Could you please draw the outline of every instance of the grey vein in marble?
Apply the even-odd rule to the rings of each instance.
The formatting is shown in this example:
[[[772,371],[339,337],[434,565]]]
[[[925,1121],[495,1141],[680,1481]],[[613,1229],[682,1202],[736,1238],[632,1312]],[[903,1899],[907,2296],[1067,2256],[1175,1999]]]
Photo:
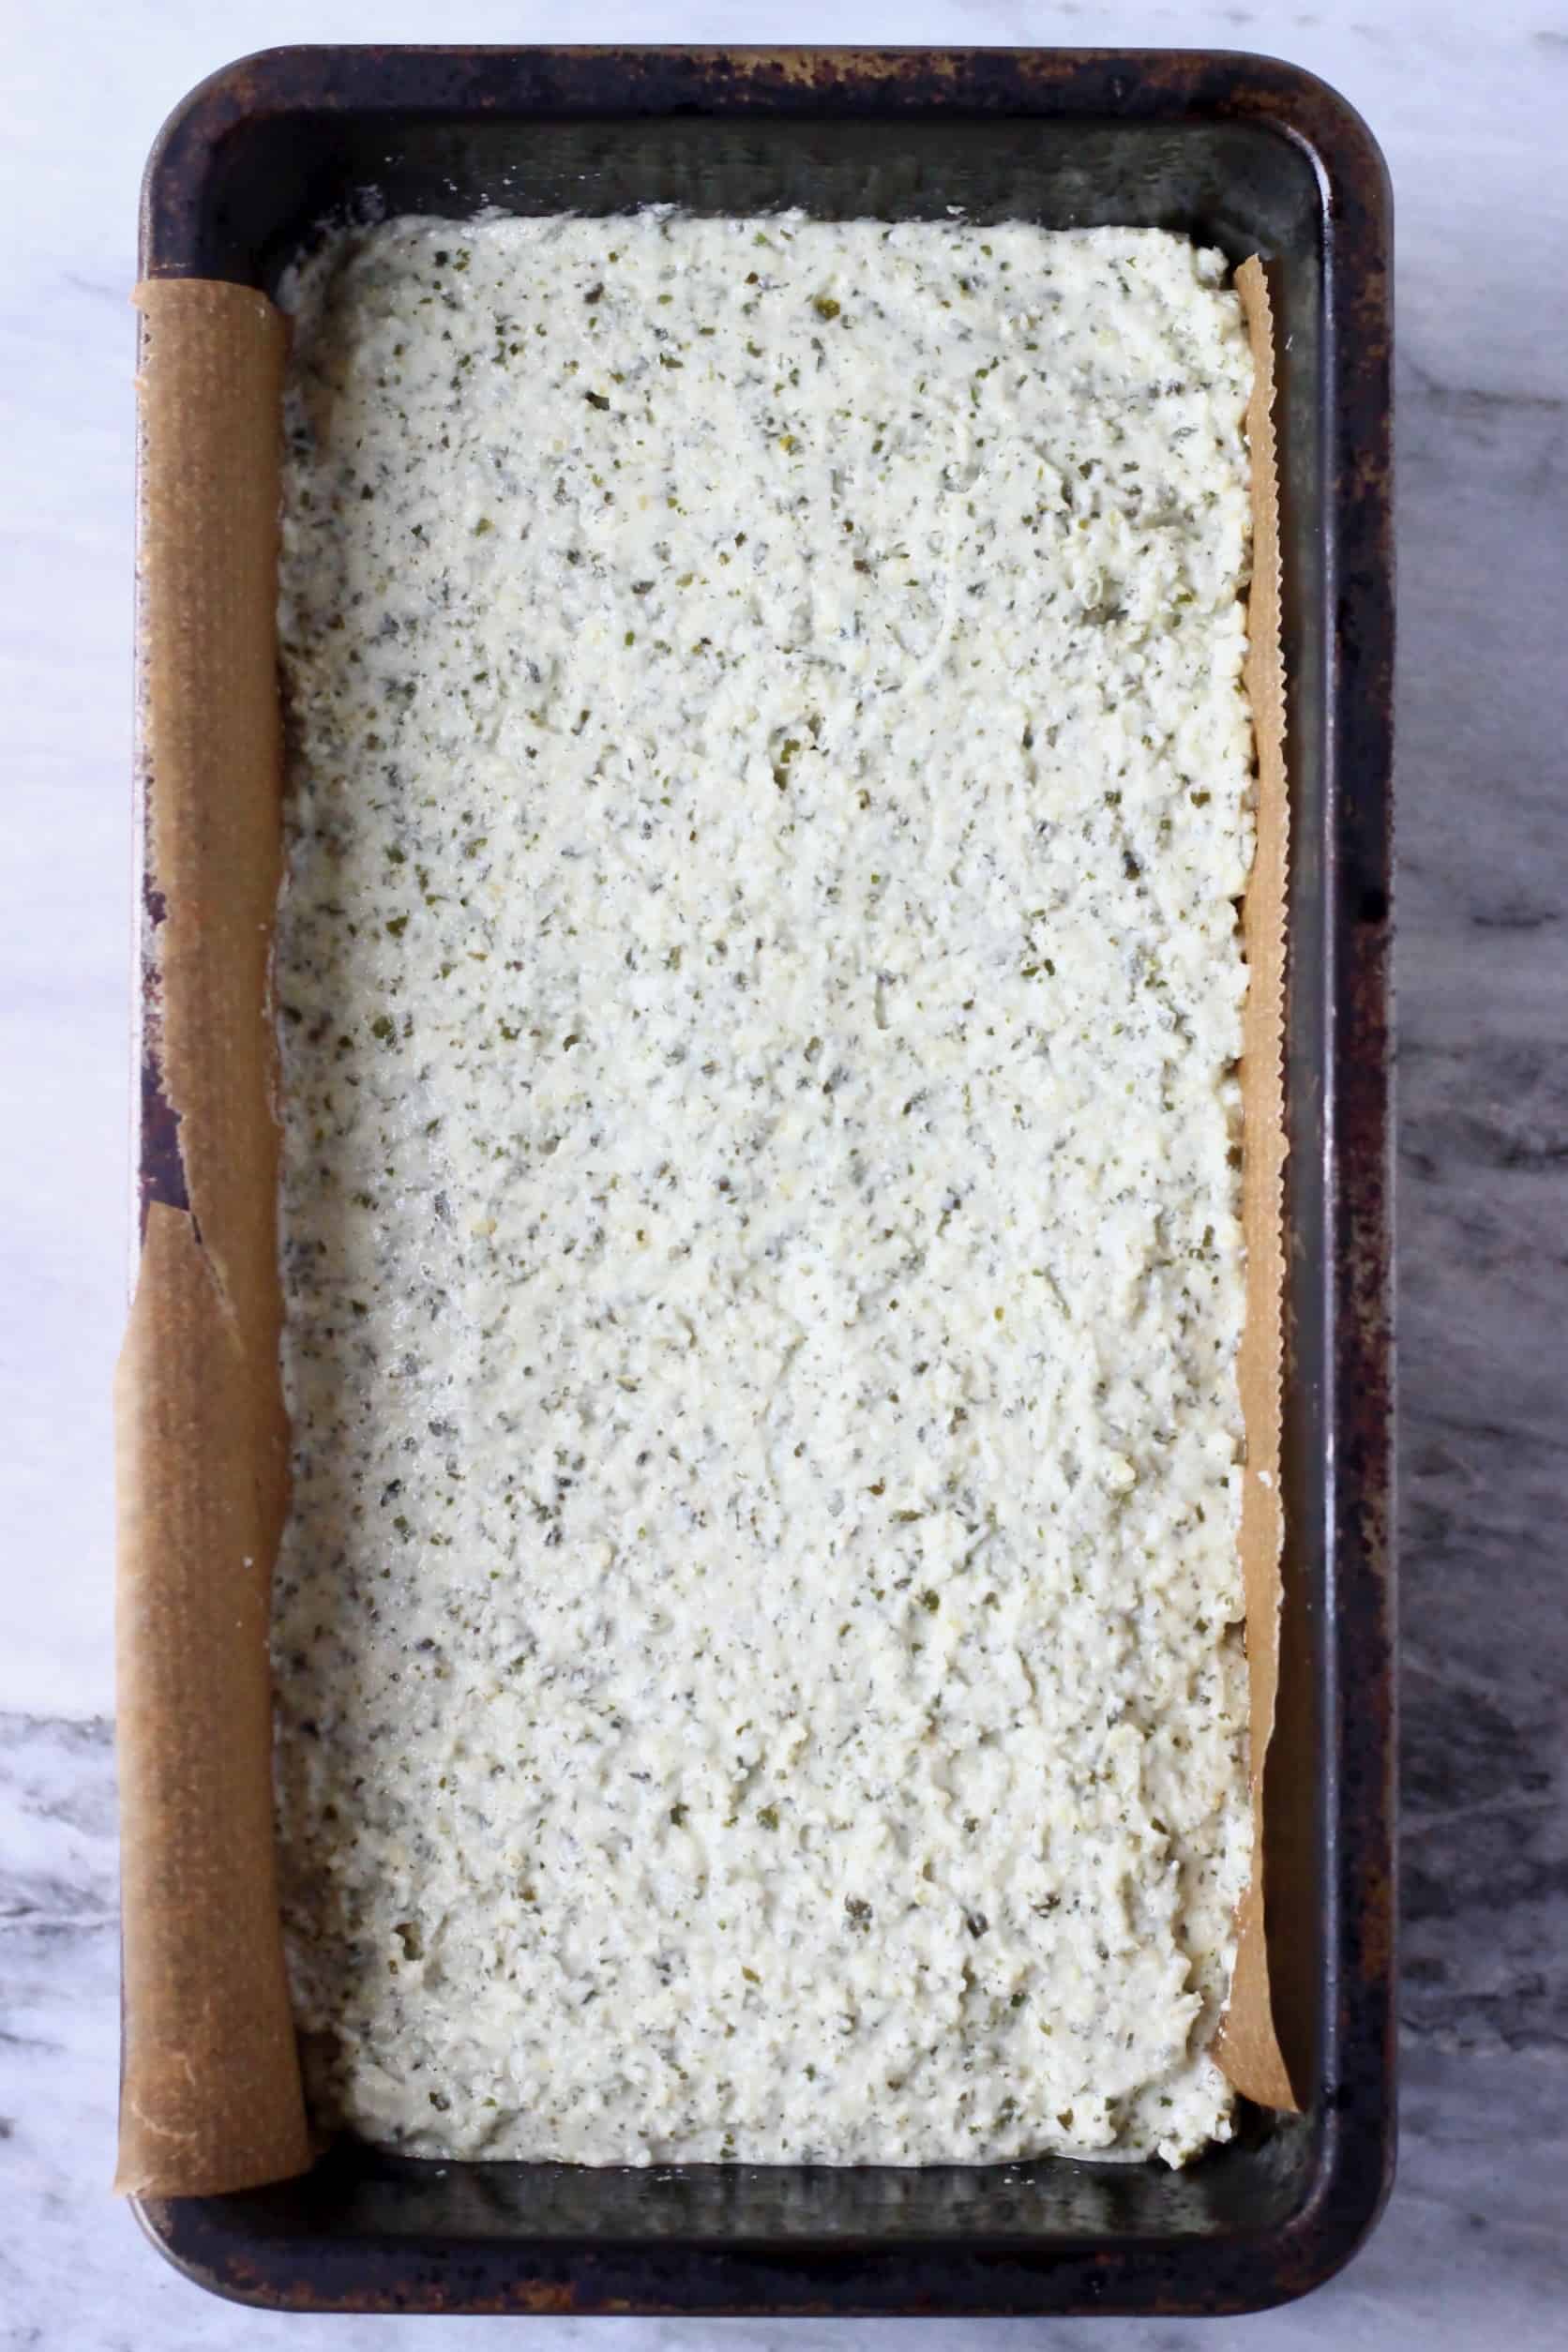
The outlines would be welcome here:
[[[1568,783],[1560,710],[1568,514],[1568,401],[1555,393],[1450,379],[1412,355],[1400,375],[1399,1086],[1405,2015],[1409,2027],[1466,2047],[1568,2049],[1568,1622],[1561,1556],[1562,1500],[1568,1481]]]

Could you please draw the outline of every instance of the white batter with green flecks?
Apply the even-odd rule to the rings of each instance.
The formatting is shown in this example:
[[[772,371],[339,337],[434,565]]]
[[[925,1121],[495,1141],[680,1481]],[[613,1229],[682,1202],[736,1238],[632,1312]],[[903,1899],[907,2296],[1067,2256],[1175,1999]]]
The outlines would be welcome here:
[[[280,1814],[291,1962],[319,2113],[415,2152],[586,2161],[940,2162],[1105,2150],[1184,2156],[1228,2130],[1229,2091],[1210,2056],[1249,1857],[1239,1565],[1237,1051],[1244,979],[1234,910],[1250,861],[1251,736],[1242,688],[1249,352],[1219,257],[1154,232],[682,218],[393,222],[341,239],[296,282],[280,606],[292,777],[276,982],[284,1059],[283,1252],[294,1489],[276,1602]]]

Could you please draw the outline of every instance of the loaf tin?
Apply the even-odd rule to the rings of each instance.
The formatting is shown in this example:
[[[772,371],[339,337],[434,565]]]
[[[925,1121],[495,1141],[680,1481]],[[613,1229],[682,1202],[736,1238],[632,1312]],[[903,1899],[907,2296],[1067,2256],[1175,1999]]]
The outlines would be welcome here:
[[[266,52],[217,73],[175,110],[150,156],[142,203],[142,274],[220,278],[268,290],[328,217],[348,213],[611,212],[657,202],[716,214],[796,206],[825,217],[1031,219],[1050,226],[1157,224],[1266,263],[1276,325],[1284,622],[1292,825],[1289,929],[1285,1556],[1280,1701],[1266,1790],[1270,1968],[1302,2113],[1243,2112],[1237,2138],[1182,2171],[1061,2160],[979,2168],[657,2167],[643,2171],[406,2161],[342,2143],[306,2176],[262,2191],[141,2204],[146,2232],[190,2279],[238,2300],[273,2309],[469,2313],[900,2314],[1241,2313],[1300,2296],[1344,2264],[1376,2219],[1391,2180],[1394,2143],[1389,998],[1392,653],[1390,197],[1378,146],[1348,104],[1310,74],[1269,58],[1213,53],[316,47]],[[186,1206],[177,1132],[154,1050],[141,1071],[141,1199]],[[145,897],[143,945],[152,946],[163,909]]]

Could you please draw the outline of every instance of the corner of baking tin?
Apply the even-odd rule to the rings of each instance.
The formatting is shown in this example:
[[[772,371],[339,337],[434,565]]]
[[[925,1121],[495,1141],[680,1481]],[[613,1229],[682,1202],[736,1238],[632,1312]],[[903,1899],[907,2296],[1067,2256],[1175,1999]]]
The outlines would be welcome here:
[[[1337,86],[1306,68],[1273,57],[1267,61],[1279,72],[1289,77],[1311,113],[1314,134],[1320,150],[1339,167],[1356,172],[1375,188],[1385,210],[1392,206],[1392,187],[1386,158],[1380,144],[1366,119]]]
[[[1215,61],[1233,69],[1248,93],[1251,112],[1276,127],[1311,155],[1328,202],[1335,211],[1353,204],[1371,237],[1386,257],[1392,242],[1393,186],[1384,152],[1365,118],[1337,87],[1305,67],[1270,53],[1233,52]]]
[[[133,2193],[125,2200],[144,2239],[176,2274],[219,2300],[252,2308],[287,2309],[286,2299],[267,2290],[264,2284],[225,2277],[217,2259],[204,2258],[187,2242],[193,2237],[199,2238],[207,2200],[156,2197]]]
[[[288,102],[286,92],[297,61],[311,53],[305,45],[294,45],[252,52],[215,70],[190,88],[171,110],[154,139],[143,168],[139,205],[140,277],[200,275],[191,258],[169,255],[157,233],[160,224],[199,194],[217,149],[241,121],[278,112]]]
[[[1266,2233],[1261,2250],[1268,2291],[1246,2307],[1255,2312],[1301,2299],[1337,2278],[1362,2254],[1385,2214],[1395,2184],[1397,2152],[1396,2105],[1392,2079],[1381,2086],[1380,2095],[1364,2099],[1346,2089],[1326,2096],[1327,2114],[1320,2116],[1315,2154],[1301,2200]]]

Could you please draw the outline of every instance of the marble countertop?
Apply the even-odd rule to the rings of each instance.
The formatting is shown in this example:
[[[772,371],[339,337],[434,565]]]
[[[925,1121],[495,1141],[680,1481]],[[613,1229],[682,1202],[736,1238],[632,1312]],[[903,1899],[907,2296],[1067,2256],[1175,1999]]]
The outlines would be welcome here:
[[[1232,2325],[1228,2343],[1541,2351],[1568,2338],[1568,1808],[1564,1802],[1568,1623],[1559,1556],[1568,1455],[1561,1400],[1568,1349],[1568,766],[1560,714],[1568,580],[1568,328],[1559,289],[1568,237],[1568,1],[1318,0],[1273,8],[910,0],[903,6],[535,5],[463,0],[433,21],[414,0],[245,0],[210,11],[174,0],[17,0],[0,74],[0,151],[11,239],[0,299],[0,455],[8,557],[0,567],[0,694],[7,711],[5,872],[10,917],[0,938],[0,1409],[10,1491],[0,1714],[0,2351],[184,2352],[276,2341],[352,2352],[451,2340],[460,2322],[286,2320],[212,2303],[165,2269],[110,2194],[116,2055],[109,1387],[126,1278],[132,283],[138,173],[162,114],[203,72],[247,50],[290,39],[550,38],[1151,43],[1267,49],[1316,68],[1361,108],[1387,150],[1397,193],[1399,273],[1401,1205],[1405,2092],[1401,2179],[1384,2224],[1347,2273],[1304,2305]],[[513,2321],[510,2340],[668,2347],[882,2344],[897,2325]],[[1168,2352],[1202,2323],[1058,2322],[1051,2344]],[[1035,2322],[949,2323],[924,2337],[955,2347],[1039,2341]]]

